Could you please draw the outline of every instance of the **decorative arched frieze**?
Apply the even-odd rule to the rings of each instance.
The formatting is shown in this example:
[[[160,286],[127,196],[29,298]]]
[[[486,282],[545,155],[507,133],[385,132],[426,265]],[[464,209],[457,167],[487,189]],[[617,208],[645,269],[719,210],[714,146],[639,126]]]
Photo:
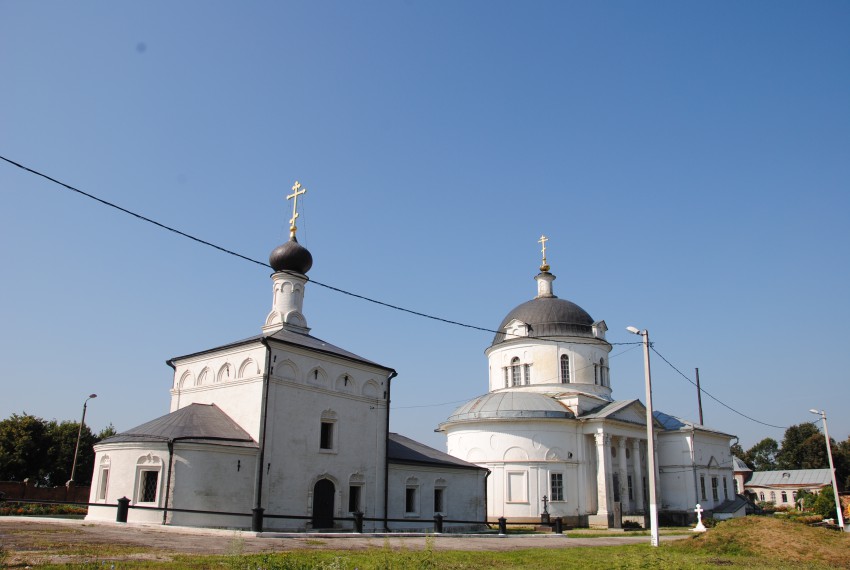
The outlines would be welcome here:
[[[331,421],[336,421],[338,418],[338,413],[331,409],[327,409],[322,412],[321,417],[322,420]]]
[[[177,387],[178,389],[182,389],[185,387],[190,386],[194,384],[193,377],[191,370],[186,370],[181,376],[178,382]]]
[[[545,457],[546,461],[563,461],[572,455],[563,450],[557,447],[553,447],[547,451]]]
[[[244,360],[240,365],[237,375],[237,379],[259,375],[261,372],[259,366],[253,359],[249,357]]]
[[[294,382],[299,380],[298,369],[295,363],[288,359],[277,363],[273,363],[271,374],[273,377],[277,377]]]
[[[349,483],[353,485],[358,485],[365,484],[366,479],[362,473],[358,471],[358,472],[352,474],[349,478]]]
[[[217,374],[216,378],[216,382],[225,382],[233,379],[233,368],[230,363],[226,363],[221,366]]]
[[[336,379],[334,387],[336,391],[350,393],[356,393],[357,391],[356,383],[351,375],[345,372]]]
[[[103,467],[107,467],[111,464],[111,460],[109,455],[104,455],[100,458],[99,463],[99,465]]]
[[[486,455],[482,449],[476,447],[471,449],[467,452],[465,460],[471,463],[480,463],[486,461]]]
[[[369,379],[364,385],[362,391],[362,395],[366,397],[371,398],[378,399],[380,392],[380,387],[374,379]]]
[[[151,453],[147,453],[146,455],[140,456],[137,460],[136,465],[162,465],[162,459],[158,456]]]
[[[512,447],[505,451],[503,458],[504,461],[528,461],[529,458],[527,453],[524,449],[517,447]]]
[[[327,374],[320,366],[312,368],[307,376],[309,382],[320,384],[327,384]]]
[[[211,374],[209,367],[204,367],[198,375],[195,380],[194,385],[199,386],[209,383],[209,381]]]
[[[419,483],[419,479],[415,476],[411,476],[406,479],[405,484],[408,485],[418,485]]]

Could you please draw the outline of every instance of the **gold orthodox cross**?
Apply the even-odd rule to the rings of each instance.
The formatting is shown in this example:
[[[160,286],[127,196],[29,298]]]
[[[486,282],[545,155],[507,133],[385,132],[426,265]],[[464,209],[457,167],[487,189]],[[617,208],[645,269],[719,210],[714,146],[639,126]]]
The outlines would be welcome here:
[[[546,255],[546,243],[549,239],[545,235],[541,235],[541,237],[538,241],[542,246],[542,264],[540,267],[540,271],[548,271],[551,267],[547,264]]]
[[[288,200],[293,198],[293,215],[290,221],[290,227],[291,237],[294,237],[297,229],[295,224],[296,220],[299,216],[297,212],[297,199],[299,195],[306,193],[306,188],[302,188],[301,184],[297,181],[296,181],[292,188],[293,192],[285,198]]]

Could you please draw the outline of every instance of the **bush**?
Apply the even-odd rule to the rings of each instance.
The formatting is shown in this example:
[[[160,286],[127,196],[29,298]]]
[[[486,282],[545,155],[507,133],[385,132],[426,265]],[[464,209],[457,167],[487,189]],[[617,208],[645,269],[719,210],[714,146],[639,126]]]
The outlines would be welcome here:
[[[628,520],[627,521],[623,521],[622,525],[625,530],[640,530],[643,528],[641,524],[636,521],[632,521]]]
[[[83,515],[87,514],[87,507],[75,505],[52,504],[22,503],[7,502],[0,504],[0,516],[33,516],[56,515]]]

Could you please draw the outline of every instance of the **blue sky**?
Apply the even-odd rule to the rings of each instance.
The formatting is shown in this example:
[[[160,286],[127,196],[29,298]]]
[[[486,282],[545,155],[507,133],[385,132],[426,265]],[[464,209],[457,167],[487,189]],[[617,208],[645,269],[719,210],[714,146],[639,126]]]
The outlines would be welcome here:
[[[826,409],[834,438],[848,438],[850,242],[850,4],[843,2],[213,2],[79,3],[0,1],[0,154],[110,201],[260,260],[285,239],[289,210],[283,198],[296,179],[307,187],[298,238],[314,255],[312,279],[397,305],[492,329],[510,309],[534,296],[540,234],[547,234],[555,291],[608,323],[612,343],[635,342],[626,325],[648,328],[657,350],[690,377],[698,366],[703,387],[723,401],[764,423],[785,426],[810,420],[809,407]],[[168,412],[171,372],[164,360],[257,334],[272,303],[269,271],[170,234],[62,189],[8,164],[0,162],[0,260],[4,276],[0,307],[3,384],[0,417],[24,411],[48,418],[77,419],[86,394],[97,392],[86,419],[97,430],[112,422],[121,431]],[[305,313],[314,335],[395,369],[392,429],[443,449],[444,439],[432,431],[458,404],[487,390],[485,350],[493,335],[438,323],[347,297],[312,284],[306,294]],[[655,408],[690,419],[697,418],[695,389],[657,357],[652,360]],[[643,398],[643,355],[631,345],[617,345],[610,365],[615,399]],[[704,396],[705,424],[737,434],[746,448],[766,436],[780,439],[784,431],[748,421]]]

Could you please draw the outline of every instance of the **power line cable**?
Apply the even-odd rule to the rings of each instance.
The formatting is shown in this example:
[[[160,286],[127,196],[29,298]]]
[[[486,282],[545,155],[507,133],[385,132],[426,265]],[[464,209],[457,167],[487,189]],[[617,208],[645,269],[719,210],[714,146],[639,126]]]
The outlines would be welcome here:
[[[759,424],[778,429],[786,429],[789,427],[775,425],[760,421],[733,408],[708,392],[704,388],[700,387],[699,390],[707,395],[718,403],[735,413],[743,417]],[[680,375],[693,385],[696,387],[697,384],[684,374],[660,353],[655,348],[651,342],[650,348],[668,365]]]
[[[109,207],[113,208],[163,229],[225,253],[264,267],[271,268],[269,264],[252,258],[182,231],[98,197],[10,159],[0,155],[0,159],[19,168]],[[495,334],[502,332],[424,313],[388,303],[310,279],[312,283],[336,292],[399,311],[453,325]],[[535,339],[556,342],[562,341],[540,337]],[[629,342],[630,343],[607,343],[613,345],[620,345],[641,344]],[[585,343],[578,341],[572,344],[596,344],[592,341]]]

